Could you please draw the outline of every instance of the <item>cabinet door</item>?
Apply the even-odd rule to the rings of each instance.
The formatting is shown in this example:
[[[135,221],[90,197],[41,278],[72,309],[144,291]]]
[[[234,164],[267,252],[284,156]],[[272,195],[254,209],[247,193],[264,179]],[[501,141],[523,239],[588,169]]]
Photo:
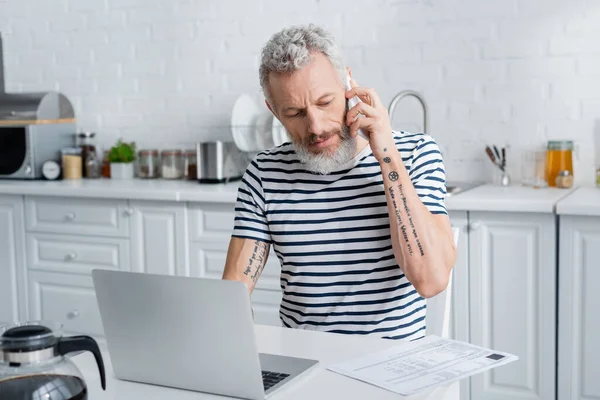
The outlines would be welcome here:
[[[25,272],[24,257],[24,228],[23,199],[19,196],[0,196],[0,325],[4,323],[19,321],[21,316],[25,316],[25,301],[20,302],[19,299],[25,292],[22,282],[22,277]]]
[[[141,201],[131,201],[129,211],[132,219],[131,252],[132,256],[131,263],[133,271],[158,274],[181,275],[189,275],[187,251],[187,232],[186,209],[184,205],[180,203]]]
[[[452,227],[459,229],[459,234],[455,266],[453,269],[451,299],[450,338],[462,341],[469,342],[470,338],[469,323],[469,239],[468,216],[466,211],[449,212]],[[470,399],[470,379],[464,379],[460,381],[460,400],[466,400]]]
[[[470,341],[474,344],[512,353],[518,356],[520,360],[471,377],[471,391],[473,399],[490,400],[535,399],[544,400],[555,399],[556,289],[556,224],[554,214],[470,212],[470,316],[471,332]]]
[[[600,399],[600,343],[598,336],[600,329],[600,313],[597,308],[600,303],[600,292],[598,284],[600,280],[600,217],[585,217],[568,216],[560,218],[559,287],[559,310],[558,321],[559,325],[558,368],[558,399],[587,400]]]

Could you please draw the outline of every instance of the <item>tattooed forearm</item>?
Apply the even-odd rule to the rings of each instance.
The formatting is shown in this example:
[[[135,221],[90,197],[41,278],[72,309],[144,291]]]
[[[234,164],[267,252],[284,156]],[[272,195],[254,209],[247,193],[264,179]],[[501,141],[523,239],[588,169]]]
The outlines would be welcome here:
[[[402,236],[406,243],[409,254],[412,255],[413,253],[412,247],[409,241],[406,227],[402,220],[401,216],[400,211],[396,202],[396,197],[392,186],[389,189],[390,195],[396,216],[397,222],[398,222],[398,226],[402,234]]]
[[[250,278],[256,283],[264,267],[266,262],[268,245],[267,243],[256,240],[253,251],[251,256],[248,261],[248,264],[245,269],[244,272],[245,275],[250,275]],[[254,272],[251,274],[253,268],[254,266]]]
[[[415,227],[413,222],[410,210],[408,206],[406,197],[405,197],[402,184],[399,184],[398,188],[399,188],[400,195],[403,205],[404,210],[405,212],[411,229],[421,256],[425,255],[421,244]]]

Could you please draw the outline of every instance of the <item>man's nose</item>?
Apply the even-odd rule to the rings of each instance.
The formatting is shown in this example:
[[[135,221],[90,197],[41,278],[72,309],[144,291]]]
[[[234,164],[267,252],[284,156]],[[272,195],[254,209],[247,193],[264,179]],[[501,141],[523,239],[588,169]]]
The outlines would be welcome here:
[[[308,111],[307,116],[309,125],[308,128],[310,134],[320,135],[327,132],[327,128],[326,119],[319,111]]]

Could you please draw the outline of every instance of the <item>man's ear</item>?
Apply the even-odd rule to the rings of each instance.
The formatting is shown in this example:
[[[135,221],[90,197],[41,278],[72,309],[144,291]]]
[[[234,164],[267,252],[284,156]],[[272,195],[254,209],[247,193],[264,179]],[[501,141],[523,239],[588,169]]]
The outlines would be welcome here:
[[[274,111],[268,101],[265,98],[265,103],[267,107],[274,116],[277,117],[276,113]]]

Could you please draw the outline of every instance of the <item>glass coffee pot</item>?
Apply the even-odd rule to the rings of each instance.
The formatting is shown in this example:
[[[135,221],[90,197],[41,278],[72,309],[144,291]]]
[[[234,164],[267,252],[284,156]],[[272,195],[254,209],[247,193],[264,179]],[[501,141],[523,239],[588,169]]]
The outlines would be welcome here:
[[[0,399],[31,400],[84,400],[88,398],[86,385],[78,368],[66,355],[73,352],[88,351],[93,353],[99,370],[102,388],[106,388],[104,366],[102,357],[96,341],[88,336],[62,337],[59,324],[43,324],[39,322],[28,322],[28,323],[0,326]]]

